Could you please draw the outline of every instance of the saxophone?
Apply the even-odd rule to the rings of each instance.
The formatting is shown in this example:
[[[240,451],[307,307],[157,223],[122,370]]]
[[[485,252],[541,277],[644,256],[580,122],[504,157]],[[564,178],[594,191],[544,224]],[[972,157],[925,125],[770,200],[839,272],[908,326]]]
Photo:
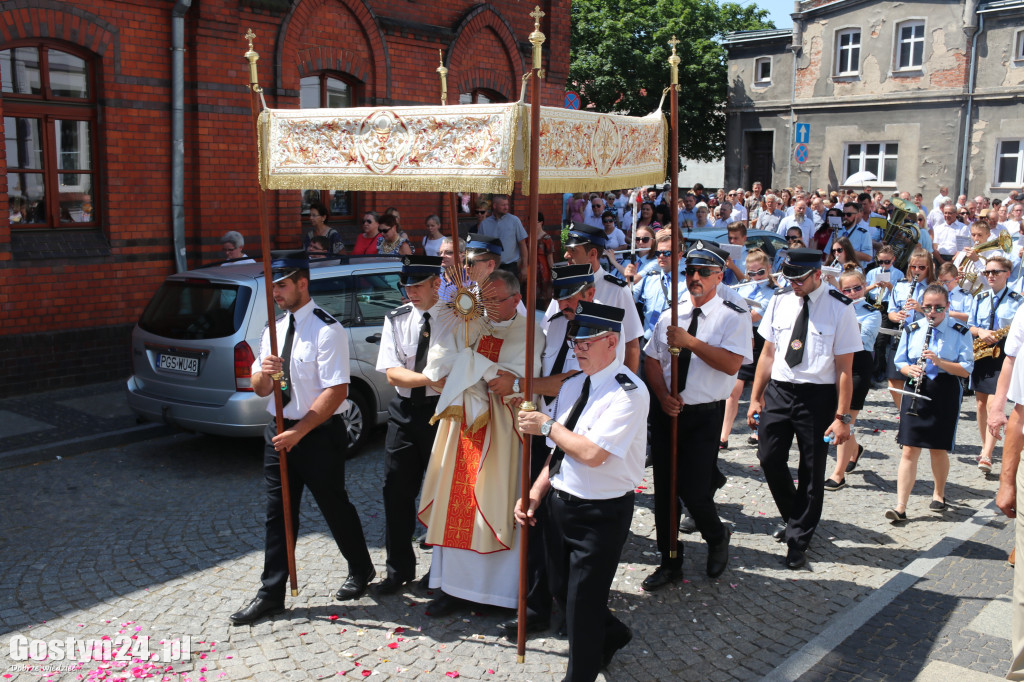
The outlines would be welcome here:
[[[980,338],[975,339],[973,344],[974,356],[975,361],[988,357],[999,358],[1002,354],[1002,350],[999,344],[1007,335],[1010,328],[1011,327],[1007,326],[994,331],[995,341],[991,343],[987,343]]]
[[[913,379],[914,385],[913,395],[911,404],[907,411],[907,415],[920,416],[916,411],[917,400],[920,396],[920,391],[925,378],[924,370],[928,360],[923,356],[929,347],[934,327],[932,320],[926,317],[928,327],[921,353],[916,364],[922,371],[921,375]]]

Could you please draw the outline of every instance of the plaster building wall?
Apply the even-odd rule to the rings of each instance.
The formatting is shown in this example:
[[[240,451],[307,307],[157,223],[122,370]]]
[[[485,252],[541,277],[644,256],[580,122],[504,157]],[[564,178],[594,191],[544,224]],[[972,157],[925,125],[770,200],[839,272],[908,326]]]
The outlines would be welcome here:
[[[810,0],[798,3],[792,32],[783,39],[775,32],[751,32],[728,35],[730,90],[727,130],[726,183],[751,184],[749,140],[753,129],[773,133],[773,184],[836,188],[851,170],[846,161],[858,144],[861,155],[868,156],[883,144],[898,144],[895,175],[871,184],[879,189],[904,189],[934,195],[940,185],[1001,197],[1021,185],[996,183],[997,151],[1002,140],[1024,139],[1020,123],[1024,116],[1024,36],[1024,11],[1005,2],[956,2],[945,0],[891,3],[871,0]],[[797,53],[795,82],[754,87],[756,60],[770,55],[774,63],[786,68],[781,52],[793,50]],[[899,68],[901,28],[909,22],[923,22],[923,29],[913,37],[921,42],[922,64]],[[809,159],[803,166],[793,161],[793,122],[810,124]],[[850,63],[851,44],[857,46],[857,69],[841,69],[840,45],[845,34],[845,64]],[[976,57],[976,81],[971,91],[971,66]],[[978,35],[976,54],[972,54],[975,31]]]

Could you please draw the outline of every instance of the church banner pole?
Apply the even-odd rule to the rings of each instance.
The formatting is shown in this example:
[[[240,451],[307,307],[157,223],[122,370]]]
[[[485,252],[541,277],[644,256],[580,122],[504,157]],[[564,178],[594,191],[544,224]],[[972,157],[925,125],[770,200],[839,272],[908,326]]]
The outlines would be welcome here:
[[[454,267],[461,267],[461,257],[459,243],[459,230],[457,194],[453,192],[448,192],[448,204],[450,216],[450,224],[452,236],[453,264]],[[448,97],[447,84],[447,76],[448,70],[444,65],[442,52],[439,48],[439,65],[436,70],[439,75],[441,87],[441,94],[440,98],[441,106],[446,106]]]
[[[672,53],[668,60],[670,65],[670,185],[671,249],[671,325],[678,327],[679,244],[678,203],[678,65],[682,59],[676,54],[677,39],[674,34],[670,42]],[[675,559],[678,555],[678,525],[679,521],[677,480],[678,476],[678,414],[671,417],[670,436],[670,466],[669,557]],[[677,398],[679,394],[678,361],[679,348],[672,348],[670,363],[670,389],[672,397]]]
[[[538,244],[539,182],[539,141],[541,94],[541,80],[544,76],[542,65],[542,45],[546,37],[540,30],[540,19],[546,14],[536,5],[531,15],[535,20],[534,31],[528,36],[532,46],[532,57],[530,107],[529,205],[527,218],[528,246],[526,292],[527,299],[525,376],[523,390],[526,400],[519,409],[529,411],[537,410],[532,402],[534,369],[534,338],[536,305]],[[521,525],[518,606],[517,661],[524,664],[527,633],[527,608],[529,525]],[[521,504],[524,510],[529,508],[530,477],[531,471],[531,438],[524,436],[521,474],[522,488]]]
[[[261,186],[257,190],[262,255],[267,309],[269,338],[271,355],[278,356],[278,347],[274,308],[268,209],[265,189]],[[279,456],[287,563],[292,597],[298,596],[296,560],[295,559],[295,532],[292,519],[287,459],[287,451],[281,450]],[[258,54],[253,47],[253,41],[256,36],[250,27],[245,36],[248,41],[248,50],[244,56],[249,61],[251,105],[257,146],[260,132],[258,122],[262,89],[259,83],[257,69]],[[274,387],[275,416],[277,433],[282,433],[284,429],[283,416],[283,405],[281,380],[284,372],[272,376]],[[257,174],[259,174],[259,159],[257,155]]]

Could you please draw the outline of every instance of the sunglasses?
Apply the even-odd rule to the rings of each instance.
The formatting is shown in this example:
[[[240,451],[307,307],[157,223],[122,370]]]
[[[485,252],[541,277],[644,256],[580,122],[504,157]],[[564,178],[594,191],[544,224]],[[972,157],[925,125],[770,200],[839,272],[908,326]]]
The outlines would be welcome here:
[[[788,237],[786,238],[788,242],[800,241],[803,237],[792,236],[794,237]]]
[[[860,293],[864,288],[863,284],[851,287],[843,288],[841,293],[847,294]]]
[[[987,277],[992,277],[1001,274],[1010,272],[1005,270],[998,269],[996,270],[984,270],[981,274]]]
[[[947,308],[946,306],[930,305],[921,305],[921,310],[926,313],[930,313],[934,312],[936,313],[940,313],[944,312]]]
[[[390,230],[394,228],[394,226],[388,226],[380,229],[380,232],[385,233],[389,232]]]
[[[844,212],[843,215],[851,217],[856,216],[859,214],[855,212]]]
[[[656,256],[667,257],[671,257],[673,252],[669,249],[670,250],[659,250],[655,251]]]
[[[887,266],[892,264],[894,260],[877,260],[878,264],[880,265]]]
[[[636,241],[640,243],[648,243],[653,239],[650,237],[638,237],[637,236]]]
[[[709,277],[713,274],[719,272],[719,270],[706,266],[687,266],[684,273],[688,276],[698,275],[703,278]]]
[[[844,249],[840,247],[841,248],[835,248],[831,250],[831,253],[835,254],[844,252]]]
[[[925,265],[921,265],[917,266],[912,265],[907,269],[914,270],[919,270],[924,271],[928,269],[929,268]]]
[[[944,280],[940,279],[939,278],[938,283],[947,286],[955,283],[959,280],[954,279],[950,279]]]
[[[371,223],[374,222],[373,219],[364,219],[362,222],[365,224]]]
[[[480,215],[485,215],[487,211],[483,210],[477,210],[476,209],[475,214]]]
[[[748,277],[760,276],[766,273],[766,269],[763,268],[755,271],[751,271],[749,270],[745,272]]]
[[[606,219],[601,221],[604,223],[607,224],[614,224],[614,220],[610,219]]]

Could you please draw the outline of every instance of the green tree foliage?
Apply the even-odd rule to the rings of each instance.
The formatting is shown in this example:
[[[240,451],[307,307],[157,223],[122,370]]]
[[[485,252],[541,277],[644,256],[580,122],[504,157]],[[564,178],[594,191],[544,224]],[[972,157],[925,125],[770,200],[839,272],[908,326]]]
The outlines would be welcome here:
[[[754,6],[703,0],[572,0],[569,86],[580,92],[583,107],[593,103],[597,111],[645,115],[655,109],[669,80],[669,41],[674,34],[679,41],[676,52],[680,55],[679,130],[679,153],[685,158],[708,161],[723,157],[725,142],[725,106],[727,95],[727,54],[720,41],[723,35],[731,31],[773,28],[766,11]],[[667,97],[663,106],[668,116],[669,103]]]

